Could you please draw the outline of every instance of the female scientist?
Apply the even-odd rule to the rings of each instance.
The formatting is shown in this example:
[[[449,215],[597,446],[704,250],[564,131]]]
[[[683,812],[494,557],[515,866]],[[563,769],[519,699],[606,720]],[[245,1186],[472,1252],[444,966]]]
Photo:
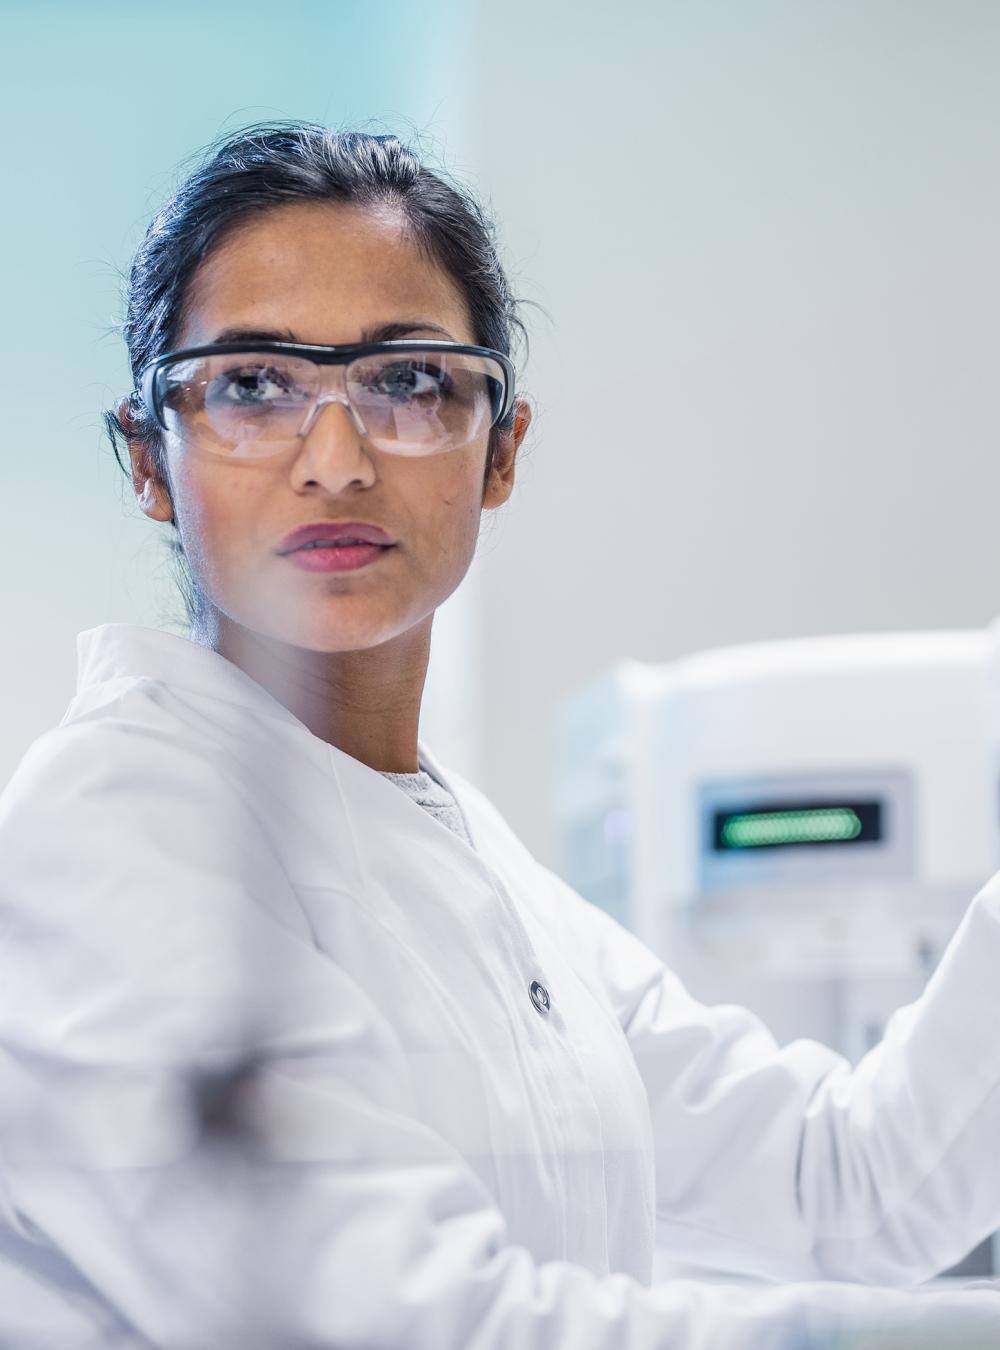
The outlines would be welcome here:
[[[979,894],[927,991],[855,1070],[830,1050],[802,1040],[781,1048],[748,1011],[698,1005],[647,948],[537,863],[478,790],[439,764],[417,733],[435,609],[459,586],[474,554],[481,515],[507,501],[530,415],[510,361],[515,309],[483,212],[394,139],[296,124],[247,130],[216,149],[153,220],[131,269],[125,327],[136,387],[113,415],[142,512],[167,529],[188,570],[189,638],[113,623],[80,634],[78,689],[60,725],[33,743],[4,794],[0,811],[0,1342],[21,1347],[288,1345],[396,1350],[635,1350],[810,1345],[857,1325],[926,1327],[935,1296],[850,1287],[916,1283],[947,1267],[1000,1224],[1000,887]],[[810,1284],[769,1292],[650,1278],[656,1228],[680,1260],[743,1276]],[[1000,1296],[984,1290],[945,1298],[971,1346],[1000,1334]]]

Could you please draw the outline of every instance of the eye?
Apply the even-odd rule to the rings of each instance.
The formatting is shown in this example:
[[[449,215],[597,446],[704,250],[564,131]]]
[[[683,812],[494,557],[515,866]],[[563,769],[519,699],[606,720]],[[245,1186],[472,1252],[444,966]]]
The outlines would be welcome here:
[[[445,371],[424,361],[399,361],[362,372],[362,382],[369,391],[387,396],[393,400],[406,401],[418,399],[424,401],[433,398],[449,397],[453,389],[453,381]]]
[[[213,379],[206,393],[206,402],[249,408],[280,404],[294,403],[300,401],[305,392],[290,373],[274,366],[257,365],[251,366],[244,365],[224,372]]]

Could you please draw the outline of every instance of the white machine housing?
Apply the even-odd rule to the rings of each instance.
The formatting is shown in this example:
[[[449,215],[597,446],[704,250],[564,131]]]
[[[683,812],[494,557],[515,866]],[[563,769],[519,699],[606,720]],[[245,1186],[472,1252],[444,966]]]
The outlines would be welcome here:
[[[565,876],[581,893],[609,910],[670,963],[696,995],[707,1001],[740,1001],[756,1009],[782,1040],[812,1034],[856,1059],[880,1037],[889,1013],[918,995],[971,898],[1000,865],[1000,813],[993,630],[861,635],[780,641],[713,651],[657,666],[624,661],[568,703],[558,729],[557,800]],[[726,848],[719,835],[726,821],[826,822],[864,817],[853,838],[794,841]]]

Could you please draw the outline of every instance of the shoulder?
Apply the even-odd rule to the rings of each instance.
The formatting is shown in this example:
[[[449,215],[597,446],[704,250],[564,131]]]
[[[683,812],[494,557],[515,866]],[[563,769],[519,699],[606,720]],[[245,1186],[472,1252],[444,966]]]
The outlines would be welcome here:
[[[72,1055],[82,1060],[110,1045],[123,1055],[146,1053],[139,1041],[178,1055],[205,1038],[243,1035],[250,994],[261,1017],[305,1007],[307,992],[316,990],[321,961],[300,903],[252,801],[210,750],[178,727],[154,726],[121,715],[68,722],[34,741],[0,799],[0,1020],[3,1041]]]
[[[231,922],[250,896],[276,911],[287,907],[291,894],[279,860],[238,777],[215,752],[179,724],[144,721],[122,706],[114,714],[63,722],[32,743],[0,797],[0,936],[8,943],[15,934],[75,936],[89,945],[111,941],[130,942],[132,951],[148,950],[159,932]]]
[[[145,820],[152,821],[160,809],[174,809],[196,821],[196,807],[210,801],[231,806],[234,798],[222,759],[178,722],[157,724],[124,706],[114,714],[66,721],[43,734],[30,745],[0,797],[0,831],[7,847],[17,844],[21,831],[35,822],[46,828],[59,827],[61,840],[101,825],[118,833]]]

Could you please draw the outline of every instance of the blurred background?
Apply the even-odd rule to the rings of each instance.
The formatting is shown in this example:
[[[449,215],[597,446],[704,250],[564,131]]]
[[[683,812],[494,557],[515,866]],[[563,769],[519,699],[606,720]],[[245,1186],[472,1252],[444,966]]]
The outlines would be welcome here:
[[[376,0],[207,1],[0,0],[0,103],[4,111],[0,384],[4,397],[4,702],[0,720],[0,783],[36,736],[59,720],[75,686],[75,634],[109,620],[179,628],[182,610],[158,528],[141,515],[102,435],[100,415],[129,386],[118,322],[121,274],[150,217],[191,156],[219,134],[254,120],[293,117],[396,131],[477,190],[494,213],[533,342],[522,380],[538,411],[515,497],[486,527],[474,572],[439,617],[424,733],[443,759],[478,782],[542,861],[559,864],[553,797],[555,717],[569,695],[622,656],[657,662],[726,643],[830,633],[983,626],[1000,608],[996,370],[1000,353],[1000,8],[991,0],[674,0],[618,4]]]

